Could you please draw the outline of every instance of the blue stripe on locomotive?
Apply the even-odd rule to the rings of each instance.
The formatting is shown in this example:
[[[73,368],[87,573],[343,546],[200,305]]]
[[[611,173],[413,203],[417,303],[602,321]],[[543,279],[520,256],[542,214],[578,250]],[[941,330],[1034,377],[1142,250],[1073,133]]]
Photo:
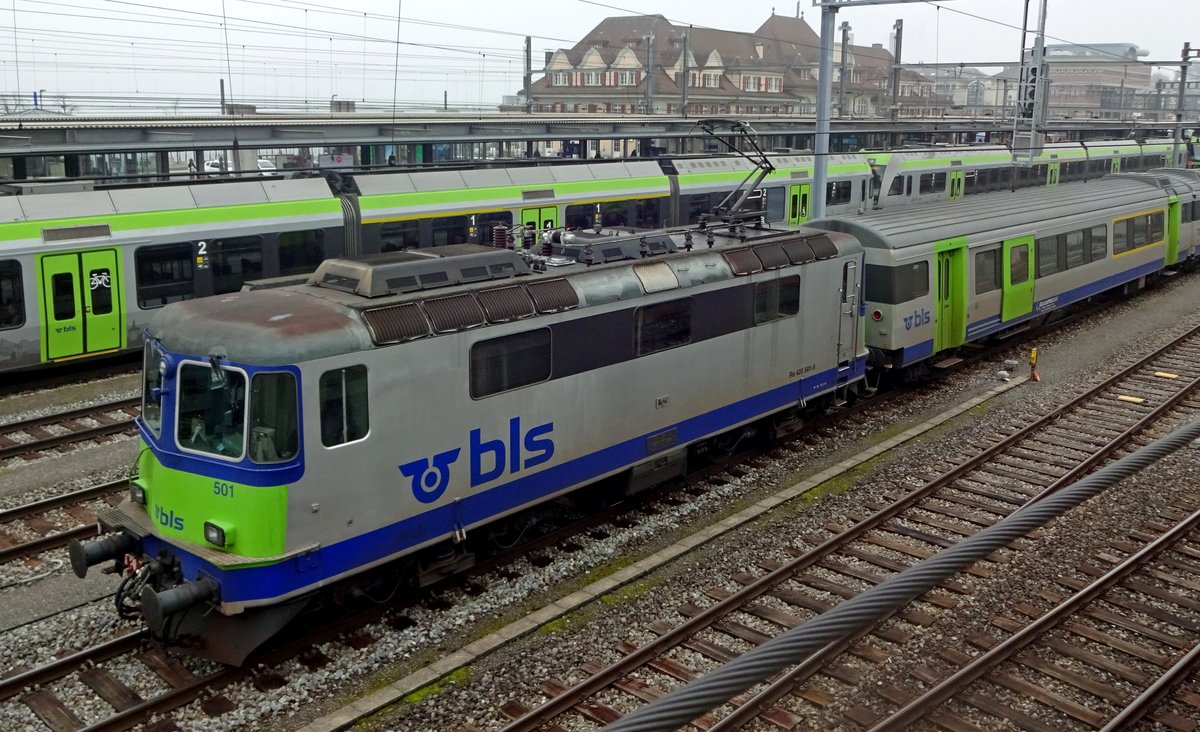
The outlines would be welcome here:
[[[765,415],[805,399],[831,391],[835,386],[857,380],[865,374],[866,358],[859,358],[846,370],[831,369],[606,448],[346,540],[276,564],[231,570],[224,570],[152,535],[144,538],[143,551],[152,557],[165,549],[180,561],[185,577],[193,580],[202,574],[219,582],[221,602],[250,602],[278,597],[335,577],[449,534],[457,526],[474,524],[558,492],[634,464],[647,457],[646,441],[649,437],[673,428],[678,430],[678,444],[686,443]]]

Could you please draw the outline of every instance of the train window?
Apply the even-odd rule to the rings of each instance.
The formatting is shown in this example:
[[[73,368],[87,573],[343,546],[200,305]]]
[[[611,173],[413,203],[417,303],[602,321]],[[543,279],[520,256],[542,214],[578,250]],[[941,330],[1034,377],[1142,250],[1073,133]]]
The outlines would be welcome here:
[[[981,294],[1001,288],[998,263],[998,250],[994,249],[986,251],[978,252],[975,256],[975,294]]]
[[[470,392],[472,398],[479,399],[544,381],[550,378],[552,366],[551,332],[547,327],[536,330],[514,334],[477,342],[471,348],[470,375]]]
[[[414,219],[406,221],[397,221],[384,223],[379,226],[380,252],[399,251],[420,246],[420,223]]]
[[[969,195],[978,192],[976,187],[981,187],[981,172],[973,170],[965,170],[963,179],[964,195]]]
[[[919,182],[919,193],[923,195],[927,194],[943,192],[946,190],[946,173],[941,172],[935,173],[925,173],[920,175]]]
[[[590,204],[578,204],[567,206],[564,213],[563,225],[567,228],[584,229],[589,229],[593,228],[595,217],[597,210],[597,204],[588,203]]]
[[[325,233],[321,228],[316,230],[285,232],[278,235],[279,261],[279,275],[307,274],[316,270],[325,257],[324,245]]]
[[[320,378],[319,389],[321,432],[322,445],[332,447],[364,438],[369,430],[367,371],[365,366],[357,365],[325,372]]]
[[[192,299],[194,295],[193,272],[193,244],[181,243],[138,248],[135,254],[135,265],[137,278],[138,305],[143,309],[160,307],[173,302]]]
[[[296,379],[292,373],[279,372],[254,374],[251,383],[250,408],[250,440],[249,451],[251,460],[256,463],[276,463],[289,461],[296,456],[298,449],[298,420]]]
[[[262,276],[262,238],[258,236],[246,236],[211,241],[209,248],[212,258],[213,285],[215,294],[223,294],[239,291],[245,282]]]
[[[1190,223],[1192,220],[1192,205],[1187,202],[1183,202],[1180,207],[1181,213],[1181,223]]]
[[[766,190],[766,197],[767,201],[766,205],[767,219],[770,222],[782,221],[785,217],[786,189],[781,186],[770,188]]]
[[[1085,233],[1082,229],[1076,231],[1068,232],[1065,236],[1065,267],[1069,269],[1086,264],[1089,260],[1089,250],[1085,245]]]
[[[1040,278],[1057,273],[1063,269],[1060,263],[1060,245],[1062,241],[1061,236],[1050,236],[1036,239],[1035,243],[1036,259],[1036,276]]]
[[[795,315],[799,312],[800,290],[800,276],[789,276],[770,281],[757,283],[755,287],[755,324],[761,324]]]
[[[76,313],[75,302],[74,275],[66,273],[52,275],[51,282],[53,309],[53,319],[60,321],[73,319]]]
[[[1142,215],[1132,218],[1132,234],[1130,240],[1130,248],[1136,248],[1149,243],[1148,234],[1148,216]]]
[[[636,320],[635,355],[640,357],[686,344],[691,341],[691,299],[687,298],[644,306],[636,310]]]
[[[102,315],[111,313],[113,308],[112,303],[112,277],[109,268],[89,270],[88,277],[88,284],[91,298],[90,313],[94,315]]]
[[[852,181],[832,181],[827,184],[827,196],[826,205],[836,205],[850,203],[852,198]]]
[[[213,369],[209,364],[185,363],[179,369],[176,440],[182,449],[210,454],[233,460],[240,460],[244,452],[245,376],[242,372],[226,368]]]
[[[492,242],[493,232],[496,226],[503,225],[508,228],[511,233],[513,226],[513,220],[512,213],[507,211],[497,212],[484,213],[476,215],[476,224],[478,231],[478,243],[489,246]]]
[[[1148,243],[1161,242],[1164,237],[1164,213],[1160,211],[1149,214],[1149,225],[1150,231]]]
[[[1104,226],[1098,226],[1087,230],[1087,244],[1092,252],[1090,259],[1094,262],[1099,262],[1099,260],[1108,258],[1109,254],[1109,228]]]
[[[929,291],[929,267],[927,261],[921,261],[910,264],[894,267],[867,264],[864,273],[864,287],[868,301],[890,304],[900,304],[927,295]]]
[[[1016,285],[1026,282],[1029,278],[1029,249],[1028,245],[1020,245],[1012,248],[1009,253],[1010,259],[1010,284]]]
[[[1113,255],[1125,252],[1132,248],[1132,219],[1116,220],[1113,225]]]
[[[24,324],[25,320],[23,298],[23,287],[20,264],[14,260],[0,261],[0,329],[5,329],[18,327]]]
[[[888,196],[895,196],[902,195],[904,191],[904,176],[895,176],[892,180],[888,190]]]
[[[654,198],[656,199],[642,199],[634,201],[635,226],[646,229],[657,228],[664,223],[662,211],[662,199]]]
[[[630,226],[630,201],[613,201],[599,204],[601,225],[605,227],[625,227]],[[591,228],[592,224],[590,220],[584,228]]]
[[[464,244],[469,242],[469,231],[471,224],[471,216],[461,215],[435,218],[431,219],[432,235],[432,245],[437,246],[441,245]]]

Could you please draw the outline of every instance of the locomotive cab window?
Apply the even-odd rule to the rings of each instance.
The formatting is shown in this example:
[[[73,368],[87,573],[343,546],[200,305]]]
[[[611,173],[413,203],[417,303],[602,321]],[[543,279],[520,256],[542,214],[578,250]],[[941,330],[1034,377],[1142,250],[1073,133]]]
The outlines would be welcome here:
[[[321,439],[324,446],[331,447],[357,440],[366,436],[369,426],[367,380],[367,371],[365,366],[359,365],[330,371],[321,376],[319,384]]]
[[[691,340],[691,313],[692,307],[690,298],[648,305],[637,309],[636,318],[635,355],[638,357],[688,344]]]
[[[185,363],[179,368],[176,440],[180,448],[189,452],[197,452],[232,460],[240,460],[245,452],[244,446],[246,379],[244,372],[224,367],[214,368],[211,364]]]
[[[762,324],[795,315],[799,312],[800,290],[800,276],[790,276],[766,282],[760,282],[755,285],[755,311],[754,316],[756,325]]]
[[[503,336],[478,342],[471,346],[470,379],[471,398],[478,399],[545,381],[550,378],[552,367],[551,334],[549,329],[543,328],[537,330]]]
[[[163,365],[162,354],[154,341],[147,339],[144,348],[143,377],[143,395],[141,413],[141,419],[146,426],[156,437],[161,435],[162,405],[162,397]]]
[[[250,415],[250,459],[256,463],[276,463],[289,461],[296,456],[298,448],[298,422],[296,381],[293,373],[257,373],[251,380]]]
[[[16,328],[24,324],[25,320],[24,305],[20,264],[15,261],[0,261],[0,329]]]

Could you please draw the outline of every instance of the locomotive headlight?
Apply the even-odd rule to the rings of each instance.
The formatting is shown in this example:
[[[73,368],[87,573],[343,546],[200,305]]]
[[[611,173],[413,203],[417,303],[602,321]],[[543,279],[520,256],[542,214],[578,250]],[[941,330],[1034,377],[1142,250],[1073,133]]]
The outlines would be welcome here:
[[[206,540],[213,545],[224,548],[231,546],[234,542],[235,534],[235,530],[232,525],[222,522],[214,522],[210,521],[204,523],[204,535]]]
[[[146,504],[146,495],[144,487],[136,483],[131,483],[130,486],[130,493],[129,493],[131,501],[137,504],[145,506]]]

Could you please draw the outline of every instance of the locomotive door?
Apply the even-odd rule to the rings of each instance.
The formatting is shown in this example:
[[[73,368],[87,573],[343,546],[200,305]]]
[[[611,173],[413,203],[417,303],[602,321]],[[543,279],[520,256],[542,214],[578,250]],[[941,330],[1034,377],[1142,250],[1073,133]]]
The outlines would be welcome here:
[[[963,198],[965,185],[965,173],[961,170],[953,170],[949,172],[949,196],[950,200],[959,200]]]
[[[557,228],[558,224],[558,209],[556,205],[551,207],[531,208],[522,209],[520,222],[522,226],[532,222],[537,230],[541,230]]]
[[[934,246],[936,254],[936,276],[934,326],[934,353],[961,345],[965,341],[967,301],[966,242],[965,236],[936,242]]]
[[[1030,253],[1033,247],[1034,237],[1030,235],[1003,241],[1001,321],[1009,321],[1032,312],[1033,304],[1033,282],[1030,270]]]
[[[858,328],[859,275],[856,262],[848,262],[843,265],[838,337],[838,360],[840,365],[846,365],[853,361],[857,352]]]
[[[788,214],[788,225],[799,225],[805,223],[809,217],[809,207],[811,184],[789,185]]]
[[[80,356],[114,351],[122,347],[123,320],[118,253],[113,248],[42,256],[39,261],[41,295],[44,330],[43,355],[46,360],[62,360]]]

